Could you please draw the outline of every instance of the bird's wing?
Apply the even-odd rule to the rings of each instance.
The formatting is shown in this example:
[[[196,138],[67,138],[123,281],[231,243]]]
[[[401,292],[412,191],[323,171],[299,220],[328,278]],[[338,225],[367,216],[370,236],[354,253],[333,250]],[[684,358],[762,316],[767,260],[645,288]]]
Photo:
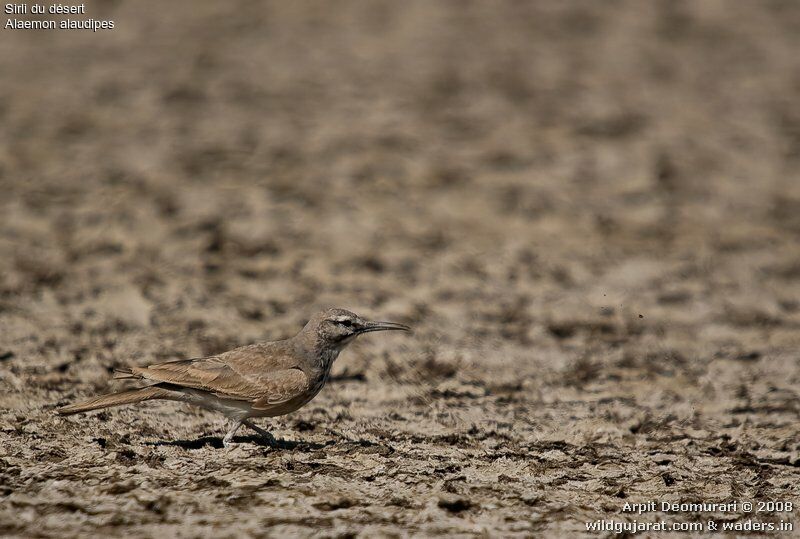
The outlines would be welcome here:
[[[298,369],[287,369],[271,377],[263,386],[264,391],[263,396],[253,402],[253,408],[258,409],[266,409],[272,406],[289,401],[307,392],[310,386],[308,377],[304,372]]]
[[[132,376],[178,386],[208,391],[220,397],[248,401],[277,398],[277,402],[282,402],[283,396],[291,392],[291,388],[300,388],[308,385],[308,379],[300,369],[285,368],[282,361],[271,361],[267,358],[258,358],[259,348],[243,347],[218,356],[172,361],[144,367],[135,367],[130,369]],[[258,370],[251,367],[263,362],[262,368]],[[273,391],[276,396],[270,396]]]

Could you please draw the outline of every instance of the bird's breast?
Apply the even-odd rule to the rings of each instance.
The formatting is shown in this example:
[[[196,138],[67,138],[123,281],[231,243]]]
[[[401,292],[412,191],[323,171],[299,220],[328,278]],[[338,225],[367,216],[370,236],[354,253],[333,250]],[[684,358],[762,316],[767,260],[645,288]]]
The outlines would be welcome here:
[[[338,354],[338,350],[320,354],[320,359],[318,367],[314,369],[309,374],[309,390],[306,398],[303,404],[307,403],[317,395],[325,385],[330,377],[332,366]]]

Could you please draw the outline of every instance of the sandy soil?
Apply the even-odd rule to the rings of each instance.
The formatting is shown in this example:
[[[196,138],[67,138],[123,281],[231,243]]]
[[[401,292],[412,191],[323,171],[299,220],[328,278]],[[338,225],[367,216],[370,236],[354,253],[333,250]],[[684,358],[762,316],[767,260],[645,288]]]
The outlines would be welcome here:
[[[800,4],[790,1],[604,2],[141,2],[88,3],[89,17],[115,19],[116,29],[105,32],[0,32],[0,536],[212,536],[585,535],[585,522],[600,518],[633,519],[619,512],[626,501],[800,501],[800,351]],[[376,334],[365,337],[339,357],[333,382],[307,407],[289,416],[265,422],[287,446],[273,449],[246,434],[232,451],[221,449],[224,418],[169,402],[65,418],[54,417],[53,407],[124,386],[109,379],[113,367],[210,354],[242,344],[292,335],[315,309],[343,306],[367,316],[413,324],[415,335]],[[662,517],[673,521],[735,520],[742,515],[692,513]]]

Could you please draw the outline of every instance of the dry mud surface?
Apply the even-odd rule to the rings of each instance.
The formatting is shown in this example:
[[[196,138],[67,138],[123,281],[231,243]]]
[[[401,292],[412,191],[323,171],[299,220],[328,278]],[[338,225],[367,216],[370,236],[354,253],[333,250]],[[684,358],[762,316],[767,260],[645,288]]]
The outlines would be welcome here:
[[[117,21],[113,32],[1,32],[0,45],[0,536],[121,536],[580,535],[589,519],[618,518],[624,501],[800,500],[800,357],[800,4],[792,1],[604,2],[242,2],[101,2],[86,5],[92,17]],[[234,449],[222,450],[223,418],[173,403],[152,403],[67,418],[54,417],[53,407],[124,386],[109,379],[113,367],[212,354],[242,344],[290,335],[319,307],[334,305],[415,326],[415,335],[377,334],[364,337],[339,357],[331,384],[307,407],[289,416],[261,422],[287,443],[281,448],[263,445],[243,430]],[[740,515],[688,513],[667,520],[737,519]]]

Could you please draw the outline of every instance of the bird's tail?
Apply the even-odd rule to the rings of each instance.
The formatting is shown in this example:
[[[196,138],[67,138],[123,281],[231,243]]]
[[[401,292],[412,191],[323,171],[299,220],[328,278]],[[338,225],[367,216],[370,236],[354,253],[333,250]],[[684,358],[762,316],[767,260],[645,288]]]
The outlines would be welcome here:
[[[132,369],[122,367],[124,368],[118,368],[114,370],[113,375],[113,379],[126,379],[141,378],[141,376],[133,373]]]
[[[155,386],[146,387],[109,394],[100,396],[87,401],[66,406],[57,409],[57,413],[61,415],[69,415],[93,410],[134,403],[155,399],[169,399],[174,398],[175,394],[173,391]]]

